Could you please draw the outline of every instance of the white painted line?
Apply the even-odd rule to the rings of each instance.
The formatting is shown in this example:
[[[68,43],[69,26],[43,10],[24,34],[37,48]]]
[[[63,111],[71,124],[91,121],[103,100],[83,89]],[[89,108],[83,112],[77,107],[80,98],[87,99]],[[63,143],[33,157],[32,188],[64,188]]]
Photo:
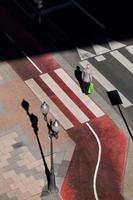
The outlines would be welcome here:
[[[69,6],[73,5],[72,2],[65,2],[67,3],[63,3],[56,6],[52,6],[49,8],[41,10],[41,14],[47,14],[51,12],[56,11]]]
[[[62,80],[80,100],[81,101],[85,104],[85,105],[96,117],[100,117],[104,115],[104,112],[94,103],[90,97],[83,94],[80,87],[76,84],[70,76],[61,68],[58,69],[53,71],[55,71],[55,72]]]
[[[22,49],[21,51],[22,53],[32,64],[40,73],[43,73],[38,67],[26,54]]]
[[[126,47],[126,49],[132,56],[133,54],[133,45],[130,45]]]
[[[95,59],[99,62],[106,60],[106,58],[102,55],[98,56],[96,56]]]
[[[117,88],[111,83],[97,70],[89,61],[85,60],[83,61],[80,62],[80,64],[84,67],[82,68],[86,67],[87,64],[89,64],[92,69],[93,73],[93,77],[108,91],[115,90],[117,90]],[[119,94],[122,100],[123,104],[124,107],[128,107],[132,105],[132,104],[120,91]]]
[[[63,199],[60,192],[58,194],[61,200],[63,200]]]
[[[82,7],[75,1],[74,0],[70,0],[80,9],[89,17],[103,29],[105,29],[105,26],[101,23],[95,18],[90,14]]]
[[[106,53],[110,51],[110,49],[108,49],[102,46],[97,44],[93,44],[92,46],[96,54],[96,55],[100,55]]]
[[[47,95],[40,87],[33,79],[28,79],[30,80],[26,80],[25,82],[32,91],[39,99],[41,102],[45,102],[43,101],[47,102],[50,107],[50,111],[52,114],[60,123],[65,130],[69,129],[73,127],[73,125],[70,121],[60,110],[54,103]]]
[[[86,124],[89,128],[95,137],[97,141],[98,147],[98,158],[95,170],[93,181],[93,187],[95,198],[97,200],[99,200],[97,192],[96,183],[97,175],[98,171],[101,158],[101,150],[102,152],[101,147],[101,143],[97,135],[90,125],[87,123]]]
[[[115,41],[110,38],[106,38],[107,42],[108,40],[108,45],[110,46],[111,50],[114,50],[119,49],[126,46],[126,45],[117,41]]]
[[[77,48],[77,51],[81,60],[87,59],[92,57],[96,56],[96,55],[90,52],[83,49]]]
[[[117,50],[113,51],[109,53],[120,62],[129,72],[133,73],[133,63],[130,61],[123,55]]]
[[[13,38],[7,33],[5,33],[6,37],[14,44],[15,42]]]
[[[41,78],[53,92],[62,102],[70,111],[80,123],[83,123],[89,121],[89,119],[80,109],[70,98],[63,90],[52,78],[49,74],[45,73],[47,74],[40,75]]]
[[[29,14],[18,2],[19,1],[13,0],[17,5],[28,17],[32,19],[32,15]]]

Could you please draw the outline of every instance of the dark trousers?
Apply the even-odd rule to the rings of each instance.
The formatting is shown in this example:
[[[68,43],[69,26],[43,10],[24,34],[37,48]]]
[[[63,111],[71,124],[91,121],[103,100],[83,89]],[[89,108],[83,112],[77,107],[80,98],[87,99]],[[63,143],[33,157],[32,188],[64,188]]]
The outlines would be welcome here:
[[[88,82],[83,82],[82,85],[82,89],[83,93],[88,94],[88,87],[90,83]]]

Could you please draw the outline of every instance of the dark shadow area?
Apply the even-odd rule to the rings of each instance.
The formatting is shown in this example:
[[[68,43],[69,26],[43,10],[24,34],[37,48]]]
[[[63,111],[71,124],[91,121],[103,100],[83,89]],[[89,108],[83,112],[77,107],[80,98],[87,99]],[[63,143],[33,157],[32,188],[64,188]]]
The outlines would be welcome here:
[[[82,88],[83,84],[82,77],[82,72],[79,66],[77,66],[75,72],[74,70],[74,74],[79,83],[81,89],[83,92],[83,86]]]
[[[73,3],[69,0],[70,5],[62,7],[49,12],[45,12],[50,8],[54,7],[52,1],[49,1],[49,5],[45,4],[46,9],[47,10],[43,9],[42,13],[42,21],[39,25],[37,17],[33,17],[37,11],[33,6],[30,7],[31,11],[27,11],[32,18],[28,16],[13,1],[4,1],[1,4],[1,18],[0,22],[1,30],[1,37],[3,37],[3,33],[8,30],[5,28],[9,25],[9,28],[16,38],[15,38],[19,46],[26,47],[29,55],[36,55],[47,52],[53,52],[74,49],[78,47],[89,47],[93,43],[106,44],[105,37],[110,37],[115,40],[130,40],[133,34],[132,29],[132,25],[131,20],[133,17],[131,2],[128,0],[126,2],[118,1],[109,1],[98,1],[94,0],[89,1],[85,0],[75,0],[85,11],[89,13],[89,16]],[[44,48],[41,50],[37,49],[35,50],[29,40],[25,39],[24,35],[15,24],[12,20],[9,22],[6,22],[10,20],[6,17],[5,12],[10,13],[18,22],[19,26],[23,27],[34,37],[39,41]],[[14,59],[23,56],[18,54],[10,54],[6,53],[6,59]],[[101,24],[105,26],[105,29],[99,26],[96,21],[100,22]],[[1,46],[5,47],[5,42],[3,42]],[[61,1],[66,5],[66,0]],[[27,9],[24,4],[23,2],[24,9]],[[58,3],[55,0],[54,3]]]
[[[47,185],[48,183],[47,187],[49,188],[50,178],[50,173],[51,175],[49,168],[48,170],[47,164],[45,160],[44,154],[42,149],[40,141],[38,135],[38,129],[39,131],[38,124],[38,117],[32,113],[29,113],[29,103],[25,100],[23,98],[23,102],[22,100],[21,105],[26,112],[30,120],[32,128],[33,128],[38,144],[40,151],[43,161],[45,170],[45,172],[47,179]]]

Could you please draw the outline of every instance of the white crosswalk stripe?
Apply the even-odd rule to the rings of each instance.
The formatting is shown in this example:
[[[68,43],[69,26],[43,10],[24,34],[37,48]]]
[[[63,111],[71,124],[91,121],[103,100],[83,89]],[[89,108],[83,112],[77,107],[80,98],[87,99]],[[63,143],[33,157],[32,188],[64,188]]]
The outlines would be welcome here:
[[[83,122],[89,121],[89,119],[81,110],[70,98],[63,90],[53,79],[47,72],[46,74],[40,75],[41,78],[53,92],[62,102],[75,117],[80,123],[85,123]]]
[[[85,105],[96,117],[99,117],[104,115],[104,113],[91,99],[91,98],[83,94],[80,88],[67,73],[61,68],[54,70],[55,72],[64,82],[71,90]]]
[[[109,53],[122,64],[129,72],[133,73],[133,63],[129,60],[122,54],[117,50],[113,51]]]
[[[133,45],[130,45],[126,47],[126,49],[132,56],[133,54]]]
[[[106,53],[110,51],[110,49],[108,49],[102,46],[97,44],[93,44],[92,46],[96,54],[96,55],[100,55]]]
[[[47,95],[41,88],[33,79],[28,79],[30,80],[26,80],[25,82],[28,86],[39,99],[41,102],[45,102],[43,101],[47,102],[50,107],[50,111],[53,115],[60,123],[65,130],[69,129],[73,127],[73,124],[71,122],[61,111]]]
[[[117,90],[117,88],[111,83],[97,70],[89,61],[85,60],[83,61],[80,62],[80,63],[82,67],[86,67],[87,63],[88,64],[91,66],[93,73],[94,78],[108,91],[115,90]],[[132,105],[132,103],[119,91],[120,96],[122,100],[123,104],[124,107],[128,107]]]
[[[111,50],[115,50],[126,46],[126,45],[120,42],[112,40],[111,38],[106,38],[106,39],[108,43],[108,45],[109,45]]]

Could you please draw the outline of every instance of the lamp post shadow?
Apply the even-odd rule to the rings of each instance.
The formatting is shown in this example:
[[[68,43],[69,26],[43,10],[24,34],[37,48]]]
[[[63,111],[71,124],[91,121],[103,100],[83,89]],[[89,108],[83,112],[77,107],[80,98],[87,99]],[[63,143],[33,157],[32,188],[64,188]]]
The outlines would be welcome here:
[[[51,173],[49,169],[48,168],[47,164],[45,160],[45,158],[41,145],[38,135],[38,130],[39,132],[38,125],[38,117],[32,113],[29,113],[29,103],[25,100],[23,98],[23,102],[22,100],[21,105],[26,112],[30,120],[32,128],[33,128],[34,132],[35,135],[38,143],[39,148],[43,162],[46,176],[47,180],[47,186],[45,186],[43,192],[42,191],[44,197],[44,194],[48,195],[47,194],[49,193],[48,190],[50,183],[50,179]]]

